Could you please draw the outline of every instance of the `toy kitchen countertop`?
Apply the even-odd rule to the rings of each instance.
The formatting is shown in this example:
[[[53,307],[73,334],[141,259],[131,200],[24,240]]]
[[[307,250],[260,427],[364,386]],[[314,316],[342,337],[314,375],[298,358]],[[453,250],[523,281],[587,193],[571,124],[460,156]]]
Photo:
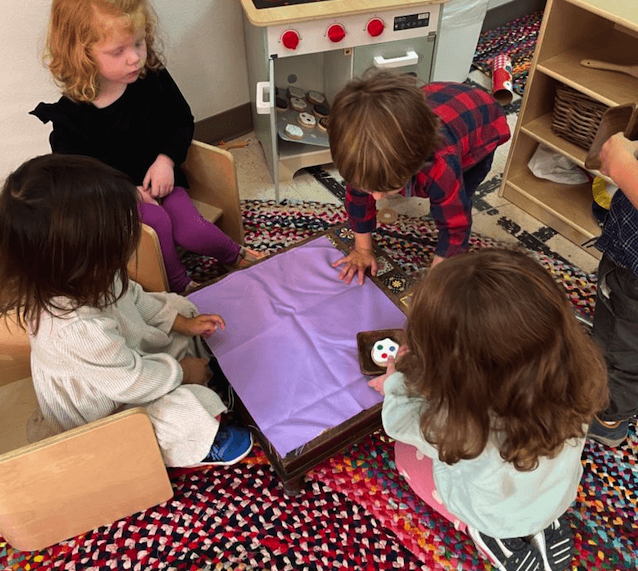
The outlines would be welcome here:
[[[396,8],[406,8],[412,6],[421,6],[431,4],[445,4],[448,0],[308,0],[293,4],[283,5],[283,1],[273,0],[260,0],[259,5],[273,4],[264,9],[257,9],[254,0],[241,0],[242,7],[251,24],[258,26],[267,26],[278,25],[329,17],[334,17],[362,13],[371,13]]]

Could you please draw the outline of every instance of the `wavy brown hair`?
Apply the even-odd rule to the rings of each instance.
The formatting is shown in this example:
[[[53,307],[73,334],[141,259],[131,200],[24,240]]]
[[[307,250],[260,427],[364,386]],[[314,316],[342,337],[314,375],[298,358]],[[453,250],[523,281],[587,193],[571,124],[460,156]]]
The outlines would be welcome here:
[[[83,306],[102,308],[116,301],[126,290],[128,283],[127,264],[139,241],[141,229],[137,208],[137,189],[127,176],[95,159],[83,156],[52,154],[28,160],[7,178],[0,196],[0,313],[2,317],[15,313],[19,325],[37,332],[42,312],[64,313]],[[122,292],[114,292],[113,285],[118,275],[124,284]]]
[[[366,74],[349,82],[335,97],[331,108],[328,129],[332,158],[340,173],[349,184],[358,189],[370,191],[388,192],[400,189],[422,168],[439,144],[439,120],[427,104],[425,95],[417,84],[417,79],[410,75],[384,71]]]
[[[163,66],[160,50],[156,44],[156,34],[157,19],[154,11],[148,0],[53,0],[49,24],[45,62],[66,96],[73,100],[88,102],[94,101],[99,96],[98,67],[92,55],[93,46],[109,37],[114,30],[133,32],[136,27],[144,27],[147,52],[146,64],[140,75],[144,75],[147,69],[156,70]]]
[[[583,426],[590,422],[595,412],[604,408],[607,398],[606,368],[599,349],[576,320],[564,291],[544,268],[525,253],[501,249],[483,249],[450,258],[434,267],[418,286],[411,302],[407,333],[409,353],[397,362],[397,369],[405,373],[409,394],[425,398],[420,423],[423,438],[438,448],[440,460],[449,464],[479,456],[489,440],[498,447],[501,457],[519,470],[533,470],[542,456],[554,457],[569,438],[585,436]]]

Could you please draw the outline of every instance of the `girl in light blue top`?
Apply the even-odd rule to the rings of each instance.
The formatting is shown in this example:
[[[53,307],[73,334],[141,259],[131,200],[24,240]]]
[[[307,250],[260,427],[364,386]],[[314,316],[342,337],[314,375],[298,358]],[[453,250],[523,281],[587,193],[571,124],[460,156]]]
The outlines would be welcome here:
[[[396,440],[395,456],[397,468],[420,497],[469,535],[492,563],[500,570],[555,571],[567,569],[573,553],[573,540],[565,513],[576,496],[582,473],[581,456],[588,424],[607,399],[606,371],[600,352],[576,320],[566,296],[547,271],[525,253],[508,250],[486,249],[450,258],[432,269],[413,295],[407,330],[407,346],[401,349],[396,364],[390,359],[387,373],[369,383],[385,395],[382,415],[385,431]]]

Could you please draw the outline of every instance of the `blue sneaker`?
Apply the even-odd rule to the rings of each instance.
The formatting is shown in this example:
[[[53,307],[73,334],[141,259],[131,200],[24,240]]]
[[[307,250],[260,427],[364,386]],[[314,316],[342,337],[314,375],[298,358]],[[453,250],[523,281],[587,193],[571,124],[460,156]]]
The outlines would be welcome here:
[[[588,429],[587,437],[600,443],[612,447],[616,447],[623,443],[628,436],[629,420],[618,421],[610,425],[602,421],[595,415]]]
[[[214,441],[209,453],[198,465],[207,465],[230,466],[240,461],[248,455],[252,448],[253,444],[253,440],[252,435],[249,429],[243,427],[224,425],[220,425]]]

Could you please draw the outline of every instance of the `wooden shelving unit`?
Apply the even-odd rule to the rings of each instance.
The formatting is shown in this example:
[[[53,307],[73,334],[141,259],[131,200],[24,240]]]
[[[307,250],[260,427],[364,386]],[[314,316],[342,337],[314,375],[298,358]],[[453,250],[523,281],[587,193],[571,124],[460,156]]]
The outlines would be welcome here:
[[[592,196],[591,185],[563,185],[536,178],[526,166],[539,144],[545,144],[583,168],[587,151],[557,135],[552,128],[552,116],[557,83],[564,84],[608,106],[613,106],[638,101],[638,79],[616,72],[597,70],[579,65],[582,59],[593,59],[625,65],[638,63],[638,11],[635,0],[548,0],[531,69],[504,174],[500,194],[576,244],[581,246],[601,233],[591,210]],[[599,252],[589,246],[588,252],[599,257]]]

